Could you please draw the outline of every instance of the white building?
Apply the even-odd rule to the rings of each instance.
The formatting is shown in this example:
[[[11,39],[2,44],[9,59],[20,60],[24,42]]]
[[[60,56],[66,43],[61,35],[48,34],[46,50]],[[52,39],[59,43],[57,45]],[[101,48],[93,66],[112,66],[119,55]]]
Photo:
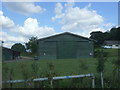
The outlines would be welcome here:
[[[103,47],[106,48],[113,48],[120,49],[120,41],[105,41]]]

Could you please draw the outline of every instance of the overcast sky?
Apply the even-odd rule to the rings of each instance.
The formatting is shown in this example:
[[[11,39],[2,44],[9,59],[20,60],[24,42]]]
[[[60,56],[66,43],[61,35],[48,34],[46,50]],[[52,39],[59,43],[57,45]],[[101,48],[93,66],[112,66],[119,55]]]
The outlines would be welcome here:
[[[9,48],[15,43],[21,43],[23,44],[28,41],[31,36],[36,36],[39,38],[40,38],[56,34],[57,33],[68,32],[72,32],[79,35],[83,36],[88,37],[90,36],[90,32],[95,31],[102,31],[104,32],[110,29],[111,27],[116,26],[117,26],[118,20],[118,3],[116,2],[82,2],[68,3],[62,2],[58,3],[54,2],[35,2],[37,3],[31,2],[7,2],[5,3],[6,2],[2,3],[2,7],[0,10],[0,27],[2,27],[0,31],[0,40],[3,40],[4,42],[4,46]]]

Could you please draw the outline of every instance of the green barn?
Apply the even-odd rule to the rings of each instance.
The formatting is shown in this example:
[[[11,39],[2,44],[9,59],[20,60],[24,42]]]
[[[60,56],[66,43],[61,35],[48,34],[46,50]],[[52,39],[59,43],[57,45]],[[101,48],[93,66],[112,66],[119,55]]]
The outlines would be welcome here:
[[[2,60],[4,61],[13,60],[20,56],[20,52],[16,51],[13,50],[5,47],[2,47]]]
[[[91,39],[77,35],[72,33],[66,32],[59,34],[44,38],[39,39],[38,42],[38,59],[63,59],[82,58],[86,58],[93,57],[94,53],[93,50],[94,52],[93,48],[94,50],[94,41]]]

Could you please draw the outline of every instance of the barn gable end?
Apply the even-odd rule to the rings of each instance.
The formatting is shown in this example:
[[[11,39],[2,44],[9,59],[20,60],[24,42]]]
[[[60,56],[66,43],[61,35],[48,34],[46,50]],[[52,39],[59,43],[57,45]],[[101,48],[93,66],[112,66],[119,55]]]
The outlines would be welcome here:
[[[93,55],[93,40],[77,35],[70,33],[66,32],[68,33],[64,33],[60,34],[45,38],[41,39],[38,40],[38,55],[39,59],[66,59],[77,58],[92,57]]]

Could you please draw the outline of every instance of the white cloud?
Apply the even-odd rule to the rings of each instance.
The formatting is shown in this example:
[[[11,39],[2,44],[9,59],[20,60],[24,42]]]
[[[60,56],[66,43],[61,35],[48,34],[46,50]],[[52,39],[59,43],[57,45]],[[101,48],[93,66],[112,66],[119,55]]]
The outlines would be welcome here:
[[[52,17],[52,19],[53,21],[58,18],[60,18],[64,16],[64,14],[62,14],[63,7],[61,3],[57,3],[55,8],[55,12],[56,16],[54,17]]]
[[[62,4],[59,3],[60,6],[61,4],[62,8],[63,10],[64,8],[64,11],[62,10],[61,14],[57,14],[53,17],[52,16],[52,21],[53,19],[56,20],[58,19],[58,22],[62,25],[61,30],[64,31],[68,31],[76,33],[80,33],[78,34],[89,37],[91,35],[89,34],[91,31],[100,30],[105,30],[102,28],[103,22],[104,24],[104,20],[103,16],[99,15],[97,12],[97,11],[91,9],[91,3],[90,3],[86,6],[83,8],[82,8],[75,6],[76,5],[72,2],[68,2],[70,3],[66,3],[63,7]],[[58,4],[57,3],[55,8],[57,8]],[[54,12],[56,13],[56,11]]]
[[[28,39],[24,37],[22,37],[19,35],[16,36],[18,37],[14,36],[13,36],[5,32],[1,31],[0,34],[1,37],[2,35],[2,40],[6,42],[8,41],[13,42],[18,42],[18,41],[23,43],[24,42]]]
[[[19,35],[15,36],[13,36],[7,33],[8,32],[0,31],[0,40],[4,41],[4,42],[3,46],[7,47],[11,47],[14,43],[22,43],[22,44],[27,41],[29,40],[25,37]]]
[[[39,22],[38,22],[36,18],[28,18],[24,21],[23,25],[24,24],[23,26],[17,25],[15,25],[13,21],[7,17],[7,19],[4,15],[3,17],[3,13],[1,10],[0,15],[0,17],[4,18],[2,20],[2,22],[0,22],[0,26],[2,27],[4,26],[0,32],[0,40],[3,40],[5,42],[4,45],[6,47],[10,47],[15,43],[20,43],[24,44],[26,42],[31,38],[29,37],[36,36],[39,38],[40,38],[51,35],[55,33],[55,31],[53,27],[43,26],[38,25],[41,23]]]
[[[0,12],[0,27],[4,29],[5,28],[12,28],[14,26],[14,22],[9,18],[5,16],[3,16],[3,12],[1,10]]]
[[[58,15],[62,13],[62,11],[63,7],[61,3],[57,3],[55,9],[55,13]]]
[[[27,18],[24,22],[24,26],[17,26],[13,29],[11,30],[13,31],[27,37],[36,36],[40,38],[41,37],[50,35],[54,33],[55,33],[54,28],[46,26],[39,26],[39,21],[38,23],[37,19],[31,18]]]
[[[7,8],[8,9],[16,12],[24,15],[30,15],[36,13],[40,13],[46,10],[46,9],[43,8],[37,5],[36,5],[32,2],[7,2],[5,3],[4,3]]]
[[[117,26],[115,24],[111,23],[105,23],[107,24],[103,24],[103,27],[111,29],[112,27]]]
[[[24,21],[24,25],[23,26],[19,26],[17,25],[13,27],[15,28],[10,28],[10,32],[14,33],[15,34],[17,35],[12,35],[6,32],[2,31],[0,33],[0,40],[2,40],[6,43],[3,44],[5,45],[3,46],[10,47],[15,43],[20,43],[24,44],[25,42],[29,42],[27,41],[31,38],[29,37],[36,36],[39,38],[40,38],[54,34],[55,34],[54,28],[46,26],[39,26],[39,22],[36,20],[38,19],[28,18]]]

